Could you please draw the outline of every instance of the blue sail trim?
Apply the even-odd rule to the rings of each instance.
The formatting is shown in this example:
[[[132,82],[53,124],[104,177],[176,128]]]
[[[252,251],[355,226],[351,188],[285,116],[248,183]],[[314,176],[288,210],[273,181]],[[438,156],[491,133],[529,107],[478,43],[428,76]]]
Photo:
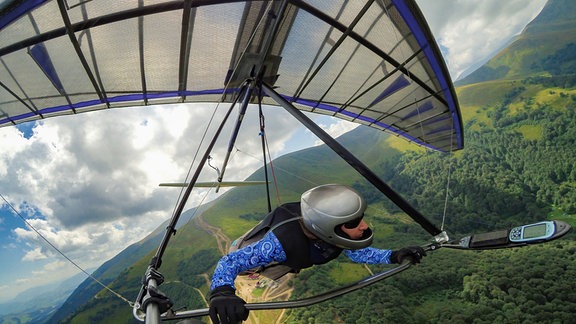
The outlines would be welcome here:
[[[30,48],[29,53],[33,59],[40,68],[48,78],[61,95],[65,93],[64,88],[53,65],[47,50],[44,43],[39,43]]]
[[[381,128],[404,137],[408,140],[423,146],[436,150],[438,149],[416,138],[401,130],[371,118],[348,111],[332,105],[304,99],[295,98],[285,95],[281,95],[288,101],[326,111],[340,114],[348,117],[353,120],[360,120],[367,124],[375,125]],[[158,93],[132,94],[122,95],[108,98],[108,102],[127,102],[148,99],[171,98],[177,98],[183,95],[190,96],[209,95],[229,93],[233,93],[239,91],[239,89],[209,89],[211,90],[191,91],[170,91]],[[8,118],[0,118],[0,125],[7,124],[21,120],[32,118],[40,114],[48,114],[61,112],[104,104],[99,100],[91,100],[68,105],[63,105],[42,109],[37,112],[30,112]]]
[[[387,97],[401,89],[409,85],[411,83],[403,76],[405,75],[400,75],[400,77],[399,77],[390,84],[370,105],[370,107],[373,106]]]
[[[458,113],[454,97],[451,90],[450,82],[445,75],[446,71],[443,65],[439,61],[432,46],[427,37],[427,33],[422,29],[419,21],[415,17],[411,10],[407,5],[405,1],[399,0],[392,0],[392,1],[407,24],[423,50],[424,54],[428,59],[434,72],[436,75],[443,91],[449,108],[452,114],[453,124],[455,128],[459,148],[463,148],[463,131],[458,120]]]
[[[401,118],[401,120],[406,120],[411,118],[422,114],[435,108],[431,101],[427,101],[422,105],[418,106],[417,105],[413,111]]]
[[[0,31],[6,26],[23,15],[31,11],[36,7],[43,4],[47,0],[30,0],[26,1],[22,1],[20,4],[10,11],[0,16]]]
[[[177,98],[183,95],[190,96],[224,94],[233,93],[238,91],[238,89],[229,89],[225,91],[224,89],[209,89],[211,90],[191,91],[172,91],[147,93],[143,94],[141,93],[122,95],[107,98],[107,101],[111,103],[118,102],[126,102],[143,100],[148,99],[171,98]],[[0,125],[10,123],[29,118],[43,114],[49,114],[67,111],[71,111],[74,109],[96,106],[105,103],[98,99],[99,100],[91,100],[75,103],[71,105],[64,105],[44,108],[35,112],[29,112],[8,118],[0,119]]]
[[[319,103],[315,101],[308,100],[290,97],[291,96],[281,95],[288,101],[293,102],[298,104],[336,113],[346,116],[354,120],[360,120],[368,124],[375,125],[390,132],[397,134],[404,137],[408,140],[423,146],[432,149],[437,150],[439,149],[429,144],[424,142],[417,138],[399,129],[371,118],[355,113],[345,110],[341,110],[341,108],[323,103]]]

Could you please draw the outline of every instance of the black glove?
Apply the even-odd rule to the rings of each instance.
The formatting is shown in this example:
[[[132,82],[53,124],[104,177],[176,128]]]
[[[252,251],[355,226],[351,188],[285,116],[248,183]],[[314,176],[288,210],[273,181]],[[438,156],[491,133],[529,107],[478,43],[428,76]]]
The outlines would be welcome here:
[[[398,264],[402,263],[406,259],[410,259],[412,264],[420,263],[421,258],[427,254],[422,247],[418,246],[412,246],[410,247],[402,248],[398,250],[392,252],[390,259],[392,263],[396,263]]]
[[[235,294],[235,289],[229,286],[220,286],[211,291],[210,296],[210,301],[209,314],[211,319],[214,324],[222,323],[223,324],[235,324],[245,320],[248,318],[249,310],[244,307],[245,301],[240,297]]]

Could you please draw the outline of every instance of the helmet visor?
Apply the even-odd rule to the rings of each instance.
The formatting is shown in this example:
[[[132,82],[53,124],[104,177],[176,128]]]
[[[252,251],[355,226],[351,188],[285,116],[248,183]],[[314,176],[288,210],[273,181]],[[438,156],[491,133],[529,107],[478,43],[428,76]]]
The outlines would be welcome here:
[[[362,215],[359,217],[354,219],[347,222],[343,224],[345,228],[350,229],[352,229],[358,227],[363,218],[364,215]]]

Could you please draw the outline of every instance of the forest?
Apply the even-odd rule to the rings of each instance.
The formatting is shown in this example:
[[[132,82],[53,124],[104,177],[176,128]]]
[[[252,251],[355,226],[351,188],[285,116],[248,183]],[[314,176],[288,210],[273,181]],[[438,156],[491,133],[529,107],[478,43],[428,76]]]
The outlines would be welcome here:
[[[442,210],[435,198],[430,200],[434,193],[443,193],[446,179],[433,174],[446,174],[446,168],[451,167],[450,192],[451,223],[450,227],[466,232],[476,228],[491,230],[493,226],[511,226],[517,223],[537,221],[554,211],[570,214],[576,213],[576,170],[574,163],[576,156],[576,148],[571,144],[576,135],[576,96],[572,95],[565,106],[560,108],[547,105],[534,105],[531,98],[523,99],[524,107],[512,114],[508,105],[515,96],[522,97],[522,92],[514,89],[507,100],[495,107],[486,114],[491,118],[493,126],[489,127],[475,120],[464,126],[469,130],[467,134],[467,150],[457,157],[438,154],[421,156],[405,155],[397,173],[407,181],[392,178],[392,183],[399,180],[407,186],[403,191],[419,208],[440,215]]]
[[[548,94],[562,99],[563,105],[536,104],[534,98],[524,97],[527,89],[520,85],[507,93],[504,101],[495,106],[478,108],[489,117],[487,123],[475,118],[467,123],[466,151],[452,154],[412,152],[402,156],[400,164],[381,166],[383,178],[438,224],[442,221],[448,175],[450,170],[449,201],[446,222],[452,238],[540,221],[549,218],[565,220],[574,224],[573,215],[576,211],[576,147],[572,144],[576,134],[576,95],[550,89]],[[576,323],[576,293],[573,289],[573,281],[576,276],[576,235],[571,233],[560,240],[544,244],[514,249],[478,251],[467,251],[443,249],[429,254],[422,263],[395,277],[355,293],[310,308],[290,310],[287,322],[310,323],[342,322],[349,323],[441,323]],[[344,256],[337,262],[301,272],[294,282],[295,291],[292,298],[317,294],[341,283],[342,272],[335,270],[351,264]],[[408,225],[393,217],[372,221],[375,232],[392,233],[377,239],[375,246],[395,248],[410,244],[422,244],[427,235],[416,225]],[[390,202],[371,201],[393,215],[399,212]],[[371,197],[369,190],[357,184],[356,188]],[[373,272],[384,270],[386,266],[370,266]]]
[[[285,322],[310,323],[326,323],[333,322],[356,323],[565,323],[573,323],[576,318],[575,310],[576,296],[571,284],[576,273],[576,246],[573,241],[563,241],[543,245],[505,250],[473,251],[440,250],[427,256],[422,263],[397,276],[345,296],[309,308],[292,310]],[[295,294],[306,296],[313,292],[323,291],[339,279],[330,275],[332,270],[347,263],[342,259],[338,262],[302,272],[295,281]]]

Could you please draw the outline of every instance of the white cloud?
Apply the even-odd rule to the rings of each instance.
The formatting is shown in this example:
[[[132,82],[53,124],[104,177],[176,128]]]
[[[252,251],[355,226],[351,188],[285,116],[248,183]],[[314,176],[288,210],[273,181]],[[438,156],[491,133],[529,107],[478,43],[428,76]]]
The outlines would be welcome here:
[[[130,244],[143,238],[162,222],[170,218],[178,196],[177,189],[157,187],[160,182],[182,182],[192,160],[196,156],[195,167],[217,125],[210,125],[204,144],[200,144],[214,106],[188,105],[175,105],[167,107],[149,107],[96,112],[45,120],[35,126],[33,136],[27,139],[12,128],[1,128],[0,136],[18,144],[0,152],[3,175],[0,180],[3,193],[35,229],[53,245],[83,267],[94,267],[112,257]],[[231,180],[242,180],[262,165],[259,158],[245,157],[262,155],[257,116],[253,109],[249,109],[224,177]],[[15,237],[27,247],[22,260],[33,262],[62,258],[51,246],[38,237],[36,232],[23,226],[13,230]],[[284,143],[296,129],[297,122],[278,113],[268,113],[267,123],[275,126],[269,132],[267,141],[274,156],[284,148]],[[213,164],[221,168],[235,118],[233,115],[212,155]],[[207,166],[202,172],[200,181],[216,180],[216,172]],[[206,191],[193,192],[190,205],[199,202]]]
[[[19,278],[21,279],[17,279],[16,282],[18,284],[25,284],[30,282],[31,281],[30,278]]]
[[[47,257],[42,253],[41,248],[38,247],[34,249],[27,252],[23,258],[22,260],[25,261],[36,261],[46,259]]]
[[[27,141],[17,129],[13,127],[8,127],[0,132],[0,141],[2,144],[2,151],[0,154],[0,177],[4,177],[8,171],[9,162],[13,159],[16,154],[25,150],[27,145]]]
[[[64,268],[65,268],[69,265],[68,262],[64,261],[56,260],[58,261],[51,262],[43,266],[41,270],[37,271],[33,271],[33,274],[37,276],[46,274],[47,273],[55,272],[60,271]]]
[[[418,0],[417,3],[423,12],[430,27],[441,48],[445,51],[445,59],[453,79],[456,79],[471,66],[489,57],[504,46],[511,36],[519,34],[525,26],[529,22],[540,12],[547,0],[526,1],[522,0],[485,0],[481,1],[473,0],[452,0],[436,1]]]
[[[338,119],[330,117],[324,117],[322,118],[318,118],[318,123],[321,128],[330,135],[335,138],[348,132],[359,126],[359,124],[350,122],[345,120]],[[318,145],[325,144],[321,140],[315,140],[314,145]]]

